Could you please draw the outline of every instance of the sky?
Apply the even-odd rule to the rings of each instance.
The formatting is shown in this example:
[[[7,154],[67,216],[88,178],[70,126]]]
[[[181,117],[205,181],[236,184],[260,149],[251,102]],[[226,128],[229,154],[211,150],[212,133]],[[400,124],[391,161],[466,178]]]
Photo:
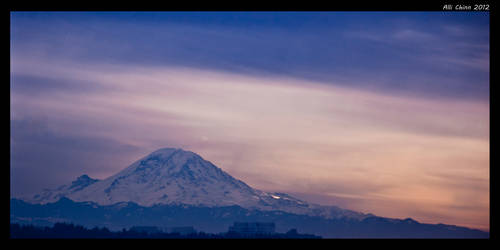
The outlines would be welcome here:
[[[172,147],[193,151],[252,187],[266,191],[286,192],[309,202],[340,207],[391,218],[412,218],[420,222],[451,224],[489,230],[489,71],[489,14],[485,12],[46,12],[11,12],[10,38],[11,196],[21,196],[68,183],[84,173],[100,180],[118,172],[140,158],[159,148]]]

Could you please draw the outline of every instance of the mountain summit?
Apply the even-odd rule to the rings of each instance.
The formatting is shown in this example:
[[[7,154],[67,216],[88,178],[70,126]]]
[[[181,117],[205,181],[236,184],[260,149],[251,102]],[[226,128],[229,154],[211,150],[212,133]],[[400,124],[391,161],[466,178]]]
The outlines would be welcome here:
[[[333,238],[378,238],[382,237],[421,238],[489,238],[489,233],[451,225],[437,224],[423,224],[408,218],[403,220],[379,217],[371,214],[365,214],[336,207],[307,203],[284,193],[271,193],[252,188],[224,171],[195,153],[177,148],[163,148],[151,153],[114,175],[102,180],[93,179],[84,174],[70,184],[61,186],[53,190],[45,190],[40,194],[25,200],[11,199],[11,223],[37,223],[45,225],[58,221],[70,221],[91,227],[104,225],[112,227],[116,230],[137,225],[173,226],[194,225],[207,232],[220,232],[236,221],[274,221],[280,230],[298,228],[305,232]]]
[[[91,201],[103,205],[109,205],[121,202],[133,202],[143,206],[150,206],[163,204],[183,204],[195,206],[216,207],[237,205],[245,208],[263,210],[279,210],[287,212],[332,218],[347,217],[361,219],[369,216],[364,214],[331,206],[322,206],[305,202],[283,193],[270,193],[258,190],[233,177],[202,157],[195,153],[177,148],[162,148],[149,154],[118,173],[103,180],[92,179],[86,175],[82,175],[70,185],[65,185],[53,190],[46,190],[40,195],[34,197],[28,201],[39,203],[53,202],[64,196],[75,201]]]

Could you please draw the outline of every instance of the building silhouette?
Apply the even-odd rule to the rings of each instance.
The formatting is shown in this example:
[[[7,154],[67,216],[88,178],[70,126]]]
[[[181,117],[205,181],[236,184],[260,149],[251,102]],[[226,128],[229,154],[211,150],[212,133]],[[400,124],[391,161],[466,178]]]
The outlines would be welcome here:
[[[251,222],[234,222],[233,226],[229,227],[228,233],[235,233],[241,235],[245,235],[249,236],[254,235],[266,235],[275,234],[275,223],[252,222]]]
[[[173,233],[178,234],[183,236],[188,235],[195,234],[198,232],[193,228],[195,227],[189,226],[186,226],[182,227],[177,227],[167,228],[166,232],[171,233]]]
[[[130,231],[134,232],[143,233],[153,234],[156,233],[160,233],[162,232],[158,227],[154,226],[134,226],[130,228]]]

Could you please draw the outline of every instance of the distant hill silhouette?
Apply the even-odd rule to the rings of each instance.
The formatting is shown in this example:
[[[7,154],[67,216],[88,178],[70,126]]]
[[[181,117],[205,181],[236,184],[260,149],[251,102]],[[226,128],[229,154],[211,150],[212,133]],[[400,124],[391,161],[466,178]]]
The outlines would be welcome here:
[[[16,199],[11,199],[11,223],[32,224],[47,226],[52,225],[56,222],[69,222],[82,225],[86,227],[104,226],[112,230],[118,230],[138,225],[168,227],[191,225],[200,230],[209,233],[215,233],[226,232],[229,226],[236,221],[245,222],[259,221],[275,223],[277,232],[285,232],[292,228],[297,228],[301,233],[318,235],[327,238],[489,238],[489,233],[478,230],[442,224],[424,224],[410,219],[400,220],[373,216],[360,220],[346,218],[336,219],[326,219],[322,217],[294,214],[281,211],[270,211],[250,210],[238,206],[208,207],[181,205],[158,205],[150,207],[144,207],[131,202],[105,206],[90,202],[75,202],[66,198],[62,198],[58,202],[45,204],[32,204]]]

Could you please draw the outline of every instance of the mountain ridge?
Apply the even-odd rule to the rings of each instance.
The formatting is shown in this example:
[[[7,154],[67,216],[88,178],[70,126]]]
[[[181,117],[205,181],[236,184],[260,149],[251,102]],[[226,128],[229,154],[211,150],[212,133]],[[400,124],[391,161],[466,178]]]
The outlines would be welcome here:
[[[46,190],[30,198],[21,199],[11,199],[11,222],[47,224],[64,221],[88,225],[100,225],[118,228],[131,227],[136,223],[145,223],[149,225],[181,225],[190,223],[208,232],[222,231],[235,221],[274,221],[279,227],[288,228],[299,227],[302,231],[327,237],[351,238],[356,237],[376,237],[431,238],[437,236],[448,237],[485,238],[489,237],[489,233],[474,229],[442,224],[423,224],[410,218],[402,219],[386,218],[331,206],[321,205],[305,202],[283,192],[265,192],[251,187],[242,181],[235,178],[195,153],[178,148],[162,148],[143,157],[117,173],[102,180],[94,179],[85,174],[70,183],[51,190]]]
[[[365,218],[369,215],[333,206],[325,206],[306,202],[281,192],[265,192],[251,187],[242,181],[233,177],[209,161],[205,160],[196,153],[178,148],[161,148],[136,161],[124,169],[113,175],[102,180],[93,179],[84,174],[71,183],[78,185],[64,185],[54,190],[49,190],[30,198],[24,198],[25,201],[43,204],[56,201],[63,196],[75,201],[93,201],[100,205],[109,205],[117,203],[130,201],[143,206],[152,206],[156,204],[184,204],[211,207],[237,205],[249,209],[270,210],[279,210],[293,213],[322,216],[326,218],[349,217],[360,219]]]

